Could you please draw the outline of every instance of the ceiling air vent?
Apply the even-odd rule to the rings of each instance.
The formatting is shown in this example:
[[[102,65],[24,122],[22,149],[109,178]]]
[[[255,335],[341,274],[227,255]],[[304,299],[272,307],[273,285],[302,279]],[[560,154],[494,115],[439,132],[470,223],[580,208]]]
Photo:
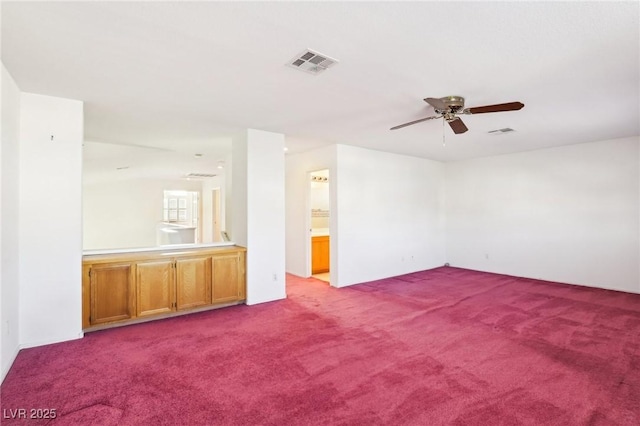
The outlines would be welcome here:
[[[507,133],[514,132],[515,130],[511,128],[504,128],[500,129],[494,130],[488,132],[488,134],[493,134],[495,135]]]
[[[202,173],[190,173],[186,175],[186,178],[210,178],[218,176],[216,174]]]
[[[319,74],[339,62],[337,60],[309,49],[306,49],[297,55],[286,64],[288,66],[313,74]]]

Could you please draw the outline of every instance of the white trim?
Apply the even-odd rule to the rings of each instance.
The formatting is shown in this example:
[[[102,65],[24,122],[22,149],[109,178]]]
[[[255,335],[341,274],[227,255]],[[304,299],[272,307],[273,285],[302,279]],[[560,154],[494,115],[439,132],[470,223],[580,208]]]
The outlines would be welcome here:
[[[12,355],[11,356],[9,361],[2,369],[0,381],[1,385],[14,363],[20,350],[20,345],[19,345],[17,346],[16,346]]]
[[[24,343],[19,345],[19,349],[25,349],[53,344],[82,339],[84,336],[84,332],[80,331],[76,336],[72,336],[65,338],[59,338],[51,340],[47,340],[34,342]]]
[[[154,247],[140,248],[106,249],[84,250],[82,255],[120,254],[121,253],[147,252],[152,251],[164,251],[169,250],[203,248],[213,247],[232,246],[236,244],[233,242],[215,242],[217,243],[194,244],[185,244],[165,245]]]

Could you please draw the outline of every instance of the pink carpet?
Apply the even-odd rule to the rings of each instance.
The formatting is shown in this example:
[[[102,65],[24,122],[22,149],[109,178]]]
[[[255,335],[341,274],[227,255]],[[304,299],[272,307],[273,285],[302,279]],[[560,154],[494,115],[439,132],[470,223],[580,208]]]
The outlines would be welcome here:
[[[640,295],[544,282],[445,267],[336,290],[317,280],[288,276],[288,299],[250,307],[244,305],[177,318],[86,334],[84,339],[21,351],[1,388],[2,424],[47,424],[43,421],[8,419],[16,409],[55,409],[58,417],[48,423],[56,425],[312,425],[640,425]]]

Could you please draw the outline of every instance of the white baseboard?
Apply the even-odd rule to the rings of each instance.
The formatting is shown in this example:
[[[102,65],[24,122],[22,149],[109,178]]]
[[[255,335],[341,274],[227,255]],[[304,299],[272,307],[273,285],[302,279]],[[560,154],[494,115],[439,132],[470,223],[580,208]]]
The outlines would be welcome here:
[[[20,349],[24,349],[41,346],[69,341],[80,339],[84,337],[84,332],[80,331],[77,335],[73,336],[65,337],[60,337],[53,339],[34,342],[30,342],[22,343],[19,346]]]
[[[0,385],[4,380],[5,378],[12,366],[15,361],[20,350],[20,349],[19,345],[15,347],[13,352],[8,363],[7,364],[2,366]]]
[[[14,350],[10,358],[10,362],[2,366],[1,376],[0,383],[2,383],[11,368],[17,357],[20,351],[20,350],[34,347],[41,346],[69,341],[74,340],[80,339],[84,337],[84,334],[81,330],[77,335],[66,338],[58,338],[50,340],[45,341],[31,342],[19,344]]]

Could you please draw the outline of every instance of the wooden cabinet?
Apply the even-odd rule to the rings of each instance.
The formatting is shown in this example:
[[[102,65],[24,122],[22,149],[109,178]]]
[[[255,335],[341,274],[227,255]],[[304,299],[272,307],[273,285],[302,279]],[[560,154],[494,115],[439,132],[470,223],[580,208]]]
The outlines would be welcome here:
[[[213,275],[212,290],[213,288],[212,297],[214,303],[218,303],[230,301],[238,299],[240,287],[238,284],[240,276],[240,261],[239,254],[228,254],[230,255],[219,256],[213,259],[213,264],[212,271]]]
[[[312,245],[311,249],[312,255],[312,274],[327,272],[330,270],[330,236],[312,236]]]
[[[186,250],[111,254],[83,256],[83,329],[90,329],[107,325],[131,322],[148,317],[165,317],[196,309],[205,309],[223,305],[239,303],[246,299],[245,249],[236,245]]]
[[[134,300],[134,282],[132,274],[132,265],[128,263],[121,264],[118,263],[114,264],[98,265],[90,270],[89,279],[90,315],[92,324],[101,324],[116,321],[126,320],[135,316]]]
[[[136,267],[137,312],[137,317],[173,312],[175,305],[175,291],[174,268],[174,261],[166,260],[157,261],[137,262]]]
[[[211,304],[211,286],[211,267],[212,257],[198,257],[196,258],[177,259],[176,264],[176,288],[177,310],[183,310]]]

